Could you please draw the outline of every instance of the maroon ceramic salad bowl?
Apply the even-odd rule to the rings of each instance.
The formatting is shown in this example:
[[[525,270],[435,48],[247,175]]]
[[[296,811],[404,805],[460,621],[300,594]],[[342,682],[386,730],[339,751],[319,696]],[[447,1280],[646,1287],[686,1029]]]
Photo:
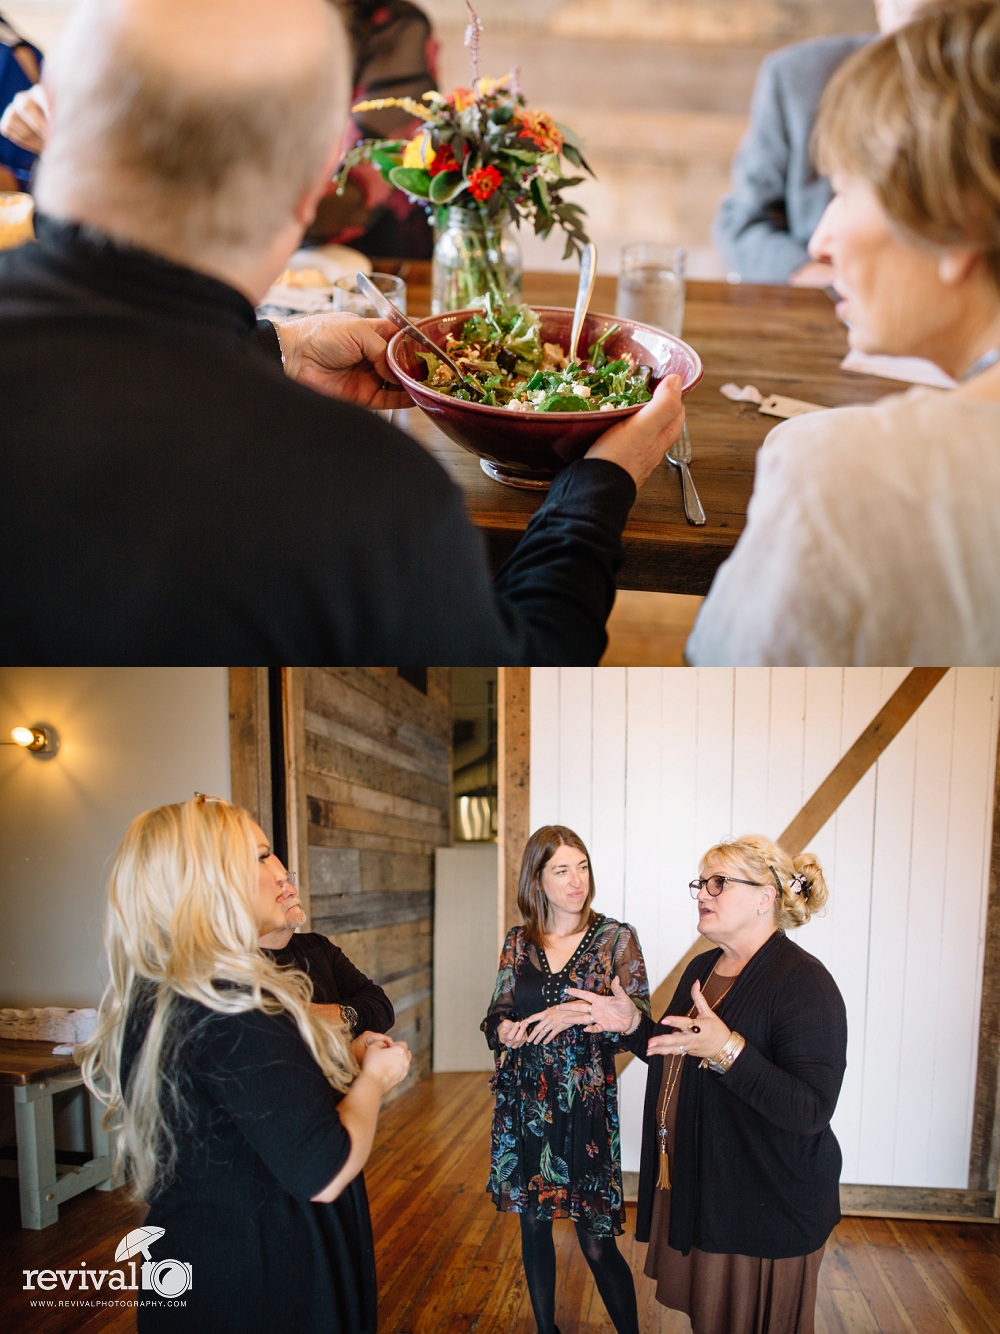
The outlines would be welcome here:
[[[611,426],[639,410],[639,406],[589,412],[523,413],[452,398],[427,386],[418,377],[423,369],[414,340],[401,331],[391,339],[387,361],[412,398],[445,435],[479,457],[484,472],[498,482],[522,488],[545,489],[560,470],[577,459]],[[669,374],[681,375],[683,395],[690,391],[704,375],[700,356],[682,340],[655,328],[613,316],[591,313],[585,322],[579,345],[582,354],[609,327],[618,324],[621,330],[611,335],[604,347],[611,361],[630,351],[636,362],[651,367],[651,388]],[[538,306],[543,341],[568,347],[573,317],[572,309]],[[458,337],[464,324],[476,312],[466,309],[413,321],[441,348],[449,332]]]

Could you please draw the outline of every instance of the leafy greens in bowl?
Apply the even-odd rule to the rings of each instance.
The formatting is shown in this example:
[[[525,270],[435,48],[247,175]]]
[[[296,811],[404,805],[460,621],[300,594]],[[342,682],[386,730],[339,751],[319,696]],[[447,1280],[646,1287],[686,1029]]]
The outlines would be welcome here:
[[[482,309],[472,315],[457,334],[447,335],[445,350],[479,388],[477,393],[455,377],[450,368],[429,352],[419,349],[416,354],[426,368],[425,383],[431,388],[456,399],[527,413],[595,412],[640,405],[650,399],[650,366],[638,363],[629,351],[610,357],[605,347],[609,339],[620,331],[621,325],[608,326],[589,346],[586,359],[569,362],[562,344],[542,341],[540,315],[526,304],[512,306],[498,305],[488,295],[482,299]]]

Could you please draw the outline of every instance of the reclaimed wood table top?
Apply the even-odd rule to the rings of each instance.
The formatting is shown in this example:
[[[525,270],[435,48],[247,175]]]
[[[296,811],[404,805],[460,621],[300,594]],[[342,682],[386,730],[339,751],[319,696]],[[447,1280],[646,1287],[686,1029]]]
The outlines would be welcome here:
[[[692,471],[708,520],[700,529],[686,523],[679,473],[664,461],[640,491],[623,536],[627,559],[618,581],[621,588],[704,595],[719,564],[728,556],[742,531],[752,487],[756,451],[778,419],[761,415],[752,403],[732,403],[718,392],[723,383],[754,384],[765,397],[776,393],[829,406],[872,402],[903,387],[898,382],[841,371],[839,364],[848,350],[846,333],[826,293],[799,288],[690,281],[688,285],[683,337],[698,351],[705,365],[704,379],[685,399],[693,454]],[[483,474],[478,458],[446,438],[417,408],[396,413],[395,420],[434,455],[463,489],[471,516],[486,536],[495,568],[512,551],[543,496],[503,486]],[[526,272],[522,292],[527,303],[573,306],[577,282],[573,274]],[[376,261],[376,268],[400,273],[407,281],[409,314],[419,317],[430,312],[430,264],[416,261]],[[591,307],[596,312],[614,312],[616,279],[598,277]]]
[[[0,1085],[23,1085],[35,1084],[48,1079],[63,1078],[67,1076],[79,1077],[80,1070],[71,1056],[52,1056],[52,1047],[58,1045],[52,1041],[9,1039],[0,1039]]]

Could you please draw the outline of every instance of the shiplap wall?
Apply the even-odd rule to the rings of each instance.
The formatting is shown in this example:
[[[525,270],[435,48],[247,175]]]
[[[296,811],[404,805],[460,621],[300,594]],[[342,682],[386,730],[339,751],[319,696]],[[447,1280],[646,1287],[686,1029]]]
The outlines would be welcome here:
[[[826,913],[796,933],[795,940],[828,966],[846,998],[850,1029],[848,1070],[834,1125],[844,1151],[845,1182],[957,1188],[967,1187],[997,734],[1000,673],[992,669],[952,669],[810,845],[823,864],[832,891]],[[696,914],[687,889],[701,854],[719,838],[753,831],[777,837],[902,680],[905,669],[533,669],[531,681],[531,828],[558,821],[575,829],[591,847],[600,910],[631,922],[638,931],[654,987],[696,938]],[[622,1078],[623,1156],[625,1170],[636,1170],[645,1066],[636,1060]]]

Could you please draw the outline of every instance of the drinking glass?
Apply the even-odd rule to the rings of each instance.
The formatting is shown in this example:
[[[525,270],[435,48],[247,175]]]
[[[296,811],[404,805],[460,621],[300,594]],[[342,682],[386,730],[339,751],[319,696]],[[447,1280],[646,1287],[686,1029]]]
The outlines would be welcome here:
[[[367,297],[359,291],[356,278],[346,276],[335,280],[333,294],[333,303],[335,311],[348,311],[366,318],[378,318],[378,313]],[[370,279],[405,315],[407,311],[405,282],[398,276],[382,273],[371,273]]]
[[[33,215],[33,200],[31,195],[25,192],[0,192],[0,250],[16,247],[33,238],[34,234],[32,219]]]
[[[686,251],[680,247],[637,243],[625,246],[622,250],[615,311],[616,315],[655,327],[679,337],[682,330],[685,300],[685,269]]]

